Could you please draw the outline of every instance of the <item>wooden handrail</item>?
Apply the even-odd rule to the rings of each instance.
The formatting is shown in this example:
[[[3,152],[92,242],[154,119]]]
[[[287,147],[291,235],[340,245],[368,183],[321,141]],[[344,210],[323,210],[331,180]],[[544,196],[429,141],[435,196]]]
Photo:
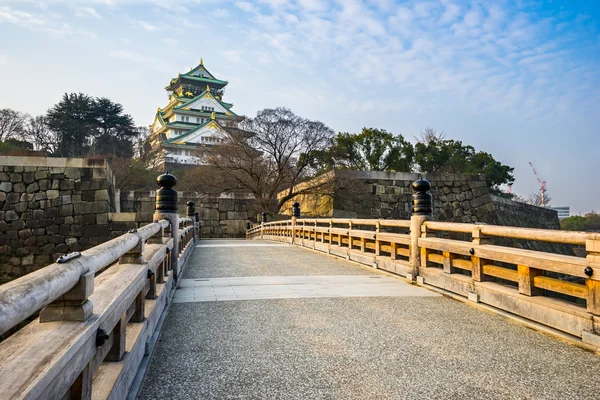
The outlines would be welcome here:
[[[281,241],[325,252],[396,273],[453,292],[480,300],[496,307],[548,325],[574,335],[583,336],[582,330],[595,331],[594,319],[600,317],[600,233],[565,231],[479,224],[427,221],[417,215],[408,220],[362,219],[350,218],[303,218],[265,223],[247,230],[247,237]],[[490,238],[547,242],[566,245],[586,246],[587,256],[564,255],[538,250],[528,250],[494,243]],[[460,233],[470,239],[440,237],[436,237],[436,232]],[[407,229],[408,233],[385,232],[382,227],[398,227]],[[555,293],[571,297],[557,300]],[[506,282],[514,282],[513,286],[505,287]],[[581,302],[572,299],[585,299],[585,306]]]
[[[161,229],[169,226],[169,222],[164,220],[159,222],[155,222],[138,229],[136,233],[128,233],[82,252],[80,257],[71,260],[65,263],[55,263],[0,286],[0,334],[4,333],[43,307],[49,304],[65,294],[78,282],[81,276],[87,273],[95,273],[111,264],[138,245],[140,239],[145,241]]]
[[[586,240],[594,240],[598,237],[599,233],[579,232],[544,229],[528,228],[479,224],[470,224],[428,221],[423,224],[428,230],[453,232],[460,233],[471,233],[475,230],[479,230],[482,235],[515,239],[529,240],[578,245],[585,245]]]

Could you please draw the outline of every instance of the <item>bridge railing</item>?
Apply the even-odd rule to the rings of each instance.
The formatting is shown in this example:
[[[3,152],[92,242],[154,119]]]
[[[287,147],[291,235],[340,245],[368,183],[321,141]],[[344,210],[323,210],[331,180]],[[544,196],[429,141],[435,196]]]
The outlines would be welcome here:
[[[137,373],[144,356],[149,354],[155,329],[172,295],[177,275],[191,252],[195,238],[194,220],[190,218],[179,218],[176,213],[164,211],[168,204],[157,205],[156,221],[80,253],[75,253],[62,257],[55,263],[0,286],[0,333],[5,333],[39,310],[39,317],[17,330],[0,344],[0,397],[13,399],[96,398],[125,398]]]
[[[555,230],[429,221],[427,213],[414,213],[410,220],[301,218],[293,217],[289,220],[264,223],[248,230],[248,238],[281,241],[322,251],[404,276],[419,283],[439,288],[526,318],[596,343],[600,348],[600,322],[600,233],[574,232]],[[523,241],[556,244],[570,250],[569,246],[586,246],[587,257],[559,254],[545,246],[534,246],[537,250],[519,248],[517,244]],[[424,208],[416,198],[415,209]],[[424,194],[417,191],[415,197]]]

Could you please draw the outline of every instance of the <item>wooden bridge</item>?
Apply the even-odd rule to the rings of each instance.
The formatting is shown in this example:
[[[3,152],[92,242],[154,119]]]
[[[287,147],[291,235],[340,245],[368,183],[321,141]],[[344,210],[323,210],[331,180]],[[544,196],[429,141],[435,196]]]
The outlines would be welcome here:
[[[0,333],[15,331],[0,344],[0,399],[38,399],[289,398],[411,398],[598,398],[600,394],[600,366],[598,362],[600,299],[600,234],[573,232],[430,221],[426,186],[415,185],[415,213],[410,220],[301,219],[296,205],[292,219],[249,226],[246,240],[198,240],[198,225],[192,203],[184,219],[177,215],[174,183],[166,177],[157,195],[155,222],[16,280],[0,287]],[[548,243],[585,249],[585,257],[524,248],[523,243]],[[24,326],[23,322],[39,310],[39,317]]]

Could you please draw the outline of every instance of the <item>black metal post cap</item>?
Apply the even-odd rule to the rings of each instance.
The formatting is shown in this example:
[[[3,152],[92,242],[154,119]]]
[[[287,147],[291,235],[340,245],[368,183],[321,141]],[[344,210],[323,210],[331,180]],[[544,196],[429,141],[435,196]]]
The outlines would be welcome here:
[[[177,191],[173,189],[177,182],[177,178],[173,175],[167,172],[157,177],[157,183],[160,188],[156,192],[156,205],[155,209],[157,212],[172,213],[177,213],[178,199]]]
[[[262,215],[262,222],[267,222],[267,214],[268,213],[264,212],[260,215]]]
[[[432,195],[428,192],[431,188],[431,183],[421,178],[412,183],[412,186],[415,192],[413,195],[413,214],[418,215],[431,215],[433,212],[433,206]]]
[[[426,192],[430,190],[431,188],[431,183],[428,181],[421,178],[412,183],[412,185],[413,189],[417,192]]]
[[[177,184],[177,180],[176,176],[173,175],[168,172],[165,173],[157,177],[157,182],[158,186],[162,188],[165,187],[169,188],[173,187]]]
[[[593,274],[593,269],[591,267],[587,266],[584,270],[584,273],[589,277],[591,277]]]

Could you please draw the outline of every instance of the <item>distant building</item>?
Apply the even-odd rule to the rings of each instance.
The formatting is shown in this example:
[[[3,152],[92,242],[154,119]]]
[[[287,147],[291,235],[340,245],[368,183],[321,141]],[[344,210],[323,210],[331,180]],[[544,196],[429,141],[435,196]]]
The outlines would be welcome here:
[[[231,109],[234,104],[223,102],[224,89],[228,82],[216,78],[205,68],[201,59],[199,65],[187,72],[172,79],[166,89],[169,94],[169,103],[163,108],[158,108],[154,121],[150,127],[151,134],[148,143],[158,154],[161,160],[158,164],[171,165],[197,165],[202,163],[197,154],[200,148],[213,145],[222,142],[226,137],[225,127],[237,125],[237,116]]]
[[[558,218],[561,219],[566,218],[571,216],[570,211],[570,206],[560,206],[558,207],[548,207],[551,209],[557,211],[558,215]]]

